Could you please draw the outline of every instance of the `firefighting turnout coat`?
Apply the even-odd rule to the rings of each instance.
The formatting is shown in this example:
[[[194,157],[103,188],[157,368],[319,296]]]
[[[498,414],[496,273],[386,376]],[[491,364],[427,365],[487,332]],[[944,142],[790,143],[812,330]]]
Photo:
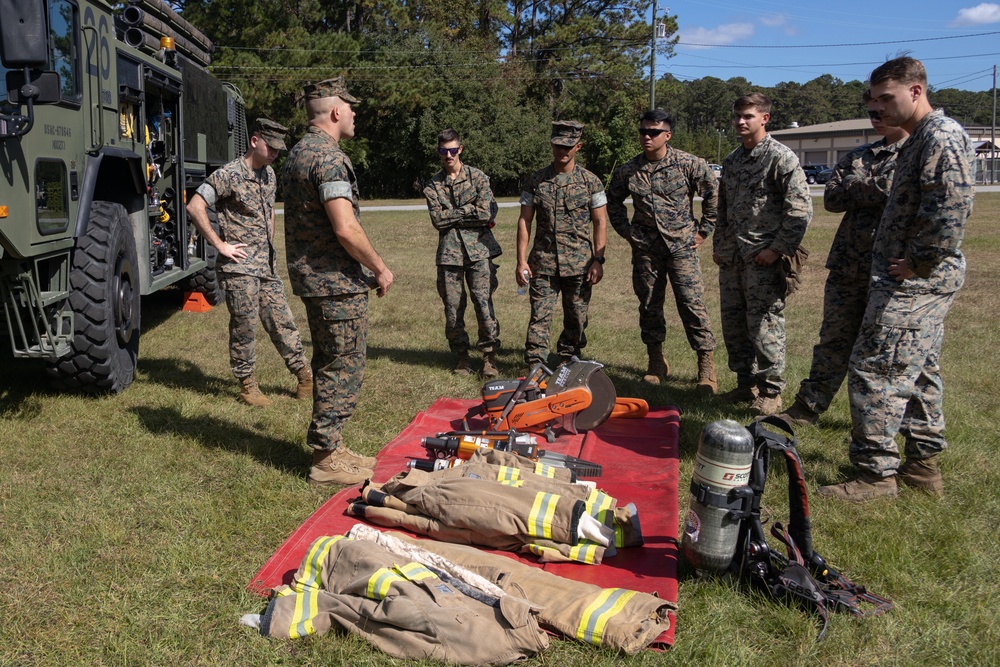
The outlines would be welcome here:
[[[309,549],[290,586],[279,587],[259,628],[264,635],[279,638],[295,638],[339,628],[359,635],[395,657],[430,658],[469,664],[500,664],[545,649],[547,637],[536,634],[536,622],[546,630],[596,646],[634,653],[650,645],[671,626],[668,613],[677,606],[652,594],[614,588],[608,589],[560,577],[502,556],[485,553],[470,547],[411,538],[358,524],[345,536],[318,538]],[[463,592],[457,598],[441,588]]]
[[[533,461],[507,454],[504,465],[486,462],[498,459],[474,456],[468,464],[435,472],[412,470],[400,474],[382,485],[367,484],[362,492],[362,501],[349,504],[348,513],[380,526],[401,528],[443,541],[535,554],[543,562],[572,561],[599,565],[605,556],[614,555],[616,548],[642,545],[638,514],[634,505],[618,508],[615,499],[594,488],[554,479],[544,470],[537,472]],[[578,524],[585,513],[613,530],[614,542],[607,547],[578,537]]]
[[[267,637],[291,639],[323,634],[337,629],[355,633],[391,656],[408,659],[432,659],[455,664],[507,664],[536,654],[548,646],[548,637],[537,623],[537,607],[526,600],[519,588],[485,591],[462,582],[441,569],[425,565],[389,551],[373,542],[335,536],[319,538],[311,544],[290,586],[278,587],[261,620],[260,631]]]

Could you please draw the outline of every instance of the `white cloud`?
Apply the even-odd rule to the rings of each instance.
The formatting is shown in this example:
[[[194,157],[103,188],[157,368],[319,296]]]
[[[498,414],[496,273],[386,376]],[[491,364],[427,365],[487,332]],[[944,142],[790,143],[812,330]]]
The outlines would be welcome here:
[[[798,33],[797,27],[790,23],[790,22],[786,16],[781,14],[773,14],[762,17],[759,20],[761,24],[769,28],[781,28],[785,35],[794,35]]]
[[[689,45],[693,44],[704,45],[689,48],[706,48],[710,46],[731,44],[750,37],[754,34],[755,29],[752,23],[732,23],[718,26],[714,28],[693,28],[680,31],[679,40],[682,44]]]
[[[957,16],[950,24],[953,27],[957,27],[981,25],[1000,22],[1000,4],[992,3],[982,3],[973,7],[960,9]]]

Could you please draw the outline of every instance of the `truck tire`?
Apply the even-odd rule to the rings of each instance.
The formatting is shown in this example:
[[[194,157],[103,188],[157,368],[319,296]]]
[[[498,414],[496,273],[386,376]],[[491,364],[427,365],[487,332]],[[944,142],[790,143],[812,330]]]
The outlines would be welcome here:
[[[75,329],[70,353],[48,365],[48,373],[54,386],[60,390],[85,393],[120,393],[133,382],[137,363],[140,333],[140,288],[136,247],[126,211],[120,204],[96,200],[92,206],[87,234],[78,238],[73,252],[68,304],[74,314]]]
[[[811,185],[816,183],[816,179],[815,175],[811,174],[810,173],[807,177],[807,183]]]

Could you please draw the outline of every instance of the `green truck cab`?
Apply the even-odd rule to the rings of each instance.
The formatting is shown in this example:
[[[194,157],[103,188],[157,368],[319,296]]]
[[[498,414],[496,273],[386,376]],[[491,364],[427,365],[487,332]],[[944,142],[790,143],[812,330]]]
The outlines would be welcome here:
[[[44,359],[48,375],[57,389],[90,393],[121,392],[134,380],[141,330],[141,297],[170,286],[203,293],[213,305],[222,298],[214,272],[215,249],[197,236],[185,213],[185,202],[210,172],[247,150],[245,107],[238,90],[215,79],[205,68],[211,47],[204,48],[203,37],[160,0],[139,0],[120,8],[102,0],[0,0],[0,297],[2,301],[0,337],[7,336],[14,357]]]

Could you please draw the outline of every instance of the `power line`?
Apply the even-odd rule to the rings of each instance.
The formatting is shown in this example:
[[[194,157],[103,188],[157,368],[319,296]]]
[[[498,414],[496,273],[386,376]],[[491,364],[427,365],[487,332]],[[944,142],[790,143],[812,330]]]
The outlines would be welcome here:
[[[995,35],[1000,34],[1000,30],[989,32],[929,38],[910,39],[859,43],[823,44],[781,45],[748,45],[726,44],[709,44],[682,42],[677,42],[677,46],[689,46],[719,48],[772,49],[833,48],[889,45],[948,40]]]

